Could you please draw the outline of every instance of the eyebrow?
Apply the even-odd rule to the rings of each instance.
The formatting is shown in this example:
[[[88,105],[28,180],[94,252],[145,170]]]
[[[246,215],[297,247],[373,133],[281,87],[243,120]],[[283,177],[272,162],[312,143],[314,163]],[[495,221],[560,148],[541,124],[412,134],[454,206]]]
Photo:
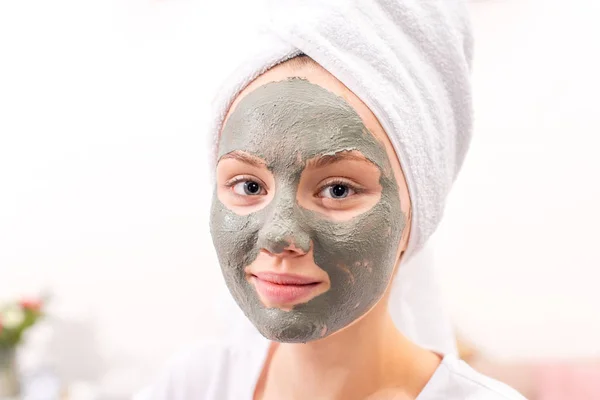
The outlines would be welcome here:
[[[264,162],[256,157],[250,155],[239,151],[233,151],[222,156],[219,160],[230,159],[234,159],[258,168],[266,166]]]
[[[345,161],[357,161],[361,162],[372,163],[372,162],[362,155],[358,155],[353,153],[347,152],[342,152],[331,155],[324,155],[310,161],[308,164],[316,168],[322,168],[338,162]]]

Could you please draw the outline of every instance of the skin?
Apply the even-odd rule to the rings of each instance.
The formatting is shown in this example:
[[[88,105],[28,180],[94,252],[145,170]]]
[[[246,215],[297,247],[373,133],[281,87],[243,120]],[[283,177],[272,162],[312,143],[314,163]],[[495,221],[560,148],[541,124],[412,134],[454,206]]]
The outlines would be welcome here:
[[[255,399],[366,399],[404,399],[417,397],[439,364],[440,357],[413,344],[397,331],[387,309],[390,282],[407,244],[410,223],[410,202],[406,185],[398,160],[388,138],[373,114],[352,92],[326,71],[315,64],[288,62],[275,67],[252,82],[235,100],[228,113],[220,141],[216,196],[214,200],[211,227],[224,274],[235,299],[263,334],[274,340],[256,387]],[[352,123],[345,124],[353,130],[350,142],[336,140],[324,142],[303,125],[303,130],[291,135],[270,136],[270,147],[262,135],[274,121],[260,118],[269,102],[259,103],[261,98],[285,97],[286,90],[298,94],[306,89],[305,103],[324,111],[327,100]],[[319,281],[318,290],[292,304],[268,304],[255,290],[252,274],[265,271],[278,272],[292,271]],[[329,189],[320,189],[333,178],[344,178],[365,190],[342,201],[319,195]],[[229,185],[231,179],[239,175],[260,183],[265,190],[258,196],[237,196],[241,184]],[[332,227],[343,231],[347,240],[357,238],[361,248],[369,250],[359,254],[343,240],[329,240],[335,231]],[[340,154],[356,156],[317,169],[319,158]],[[260,110],[254,116],[263,123],[262,130],[247,124],[253,110]],[[246,241],[236,235],[249,226],[252,240]],[[231,246],[238,245],[245,249],[238,254]],[[301,150],[296,154],[289,153],[288,149]],[[348,306],[356,301],[360,304],[354,308]],[[310,140],[302,142],[298,139],[308,136]],[[369,235],[361,236],[367,227]]]
[[[385,292],[394,268],[397,245],[405,226],[406,217],[401,211],[398,189],[384,146],[369,133],[359,116],[341,97],[304,79],[293,78],[263,85],[245,97],[230,116],[222,132],[219,150],[220,161],[232,165],[220,165],[218,175],[224,187],[213,203],[211,226],[212,237],[231,293],[247,316],[266,338],[283,342],[306,342],[327,336],[350,324],[371,308]],[[318,295],[287,307],[268,304],[255,293],[255,274],[267,262],[256,259],[260,253],[281,254],[291,247],[316,266],[309,275],[297,267],[286,269],[319,280]],[[336,168],[344,172],[345,180],[335,180],[346,197],[329,201],[337,204],[324,204],[324,196],[330,195],[327,181]],[[245,193],[242,189],[246,181],[262,187],[255,195]],[[236,183],[242,183],[233,194],[225,192],[231,187],[231,178]],[[259,177],[248,176],[248,167],[257,168]]]

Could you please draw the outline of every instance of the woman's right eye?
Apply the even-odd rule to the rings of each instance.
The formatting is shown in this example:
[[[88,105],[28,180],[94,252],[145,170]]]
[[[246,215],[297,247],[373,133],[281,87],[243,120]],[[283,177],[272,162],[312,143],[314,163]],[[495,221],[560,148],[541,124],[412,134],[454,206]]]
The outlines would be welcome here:
[[[245,180],[235,183],[232,187],[234,193],[244,196],[254,196],[264,194],[265,192],[264,188],[258,183],[254,181],[250,180]]]

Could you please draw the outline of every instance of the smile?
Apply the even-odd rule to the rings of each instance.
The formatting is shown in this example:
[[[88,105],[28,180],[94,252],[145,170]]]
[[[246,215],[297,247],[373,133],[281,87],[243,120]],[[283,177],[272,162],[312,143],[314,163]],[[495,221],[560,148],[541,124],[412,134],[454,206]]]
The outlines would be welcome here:
[[[271,305],[289,305],[307,301],[314,297],[314,293],[323,282],[315,281],[315,279],[295,275],[264,272],[250,275],[250,280],[254,285],[260,297],[265,301]]]

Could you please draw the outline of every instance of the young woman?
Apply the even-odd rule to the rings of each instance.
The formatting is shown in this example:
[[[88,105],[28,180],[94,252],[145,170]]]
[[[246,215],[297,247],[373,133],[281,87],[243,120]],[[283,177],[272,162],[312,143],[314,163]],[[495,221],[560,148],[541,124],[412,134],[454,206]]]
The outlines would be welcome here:
[[[235,301],[260,334],[248,335],[235,342],[202,345],[172,365],[164,378],[139,398],[144,399],[249,399],[260,400],[303,399],[414,399],[420,400],[457,399],[523,399],[517,392],[500,383],[478,374],[455,356],[424,348],[408,338],[395,324],[388,309],[391,283],[409,256],[418,251],[440,218],[443,200],[463,158],[470,129],[468,90],[464,84],[468,71],[469,46],[454,33],[464,28],[452,14],[438,14],[453,2],[357,2],[353,10],[317,5],[307,12],[300,3],[280,1],[294,7],[272,21],[277,37],[270,45],[275,51],[266,58],[264,52],[254,58],[260,65],[232,85],[232,101],[224,101],[226,112],[218,117],[215,153],[216,188],[211,213],[211,233],[225,280]],[[431,28],[440,35],[426,35],[432,18],[445,26]],[[374,47],[371,60],[365,56],[362,41]],[[280,40],[291,45],[292,51],[276,50]],[[404,43],[410,43],[411,58],[400,51]],[[389,66],[402,62],[409,66],[401,70]],[[344,15],[354,19],[352,24],[344,23]],[[432,73],[438,67],[444,74]]]

